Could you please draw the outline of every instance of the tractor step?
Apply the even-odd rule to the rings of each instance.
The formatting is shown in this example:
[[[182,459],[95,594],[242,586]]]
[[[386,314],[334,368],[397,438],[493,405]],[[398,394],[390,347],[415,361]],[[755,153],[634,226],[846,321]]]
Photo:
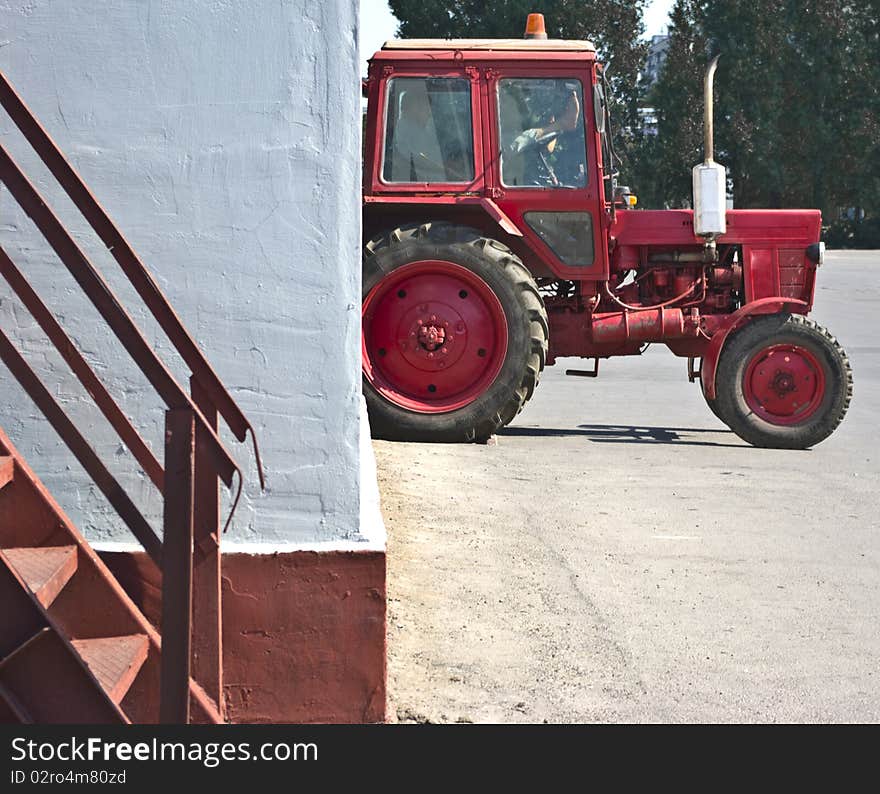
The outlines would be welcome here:
[[[586,377],[597,378],[599,373],[599,358],[594,358],[594,368],[591,370],[585,370],[567,369],[564,374],[567,376]]]
[[[49,547],[16,548],[0,550],[0,556],[18,575],[44,608],[48,608],[77,570],[77,548],[74,544],[69,546]]]
[[[14,470],[14,462],[12,456],[0,456],[0,489],[12,481]]]
[[[81,657],[112,701],[117,705],[122,701],[148,655],[149,644],[148,636],[141,634],[127,636],[98,638],[82,640],[72,640],[71,644]]]

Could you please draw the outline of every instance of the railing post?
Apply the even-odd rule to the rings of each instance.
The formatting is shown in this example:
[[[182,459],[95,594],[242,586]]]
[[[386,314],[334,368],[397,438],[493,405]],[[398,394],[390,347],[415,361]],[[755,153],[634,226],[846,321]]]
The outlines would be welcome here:
[[[191,408],[170,408],[165,415],[165,481],[163,531],[162,635],[160,721],[167,724],[187,724],[190,720],[189,686],[190,678],[195,477],[195,415]]]
[[[214,700],[221,716],[225,716],[222,671],[222,622],[219,479],[206,444],[197,429],[195,452],[194,551],[193,574],[193,653],[192,657],[193,677],[204,689],[207,695]],[[201,412],[209,426],[217,432],[218,426],[218,411],[207,392],[193,375],[190,380],[192,399]]]

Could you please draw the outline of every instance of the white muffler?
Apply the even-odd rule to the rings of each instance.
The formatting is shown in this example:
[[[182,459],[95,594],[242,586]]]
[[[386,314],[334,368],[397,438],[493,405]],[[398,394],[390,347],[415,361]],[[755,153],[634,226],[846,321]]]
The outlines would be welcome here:
[[[724,166],[714,161],[713,104],[713,80],[719,56],[715,56],[707,70],[704,85],[705,104],[704,125],[704,137],[705,161],[693,168],[694,222],[694,231],[696,236],[704,237],[708,243],[726,232],[726,170]]]

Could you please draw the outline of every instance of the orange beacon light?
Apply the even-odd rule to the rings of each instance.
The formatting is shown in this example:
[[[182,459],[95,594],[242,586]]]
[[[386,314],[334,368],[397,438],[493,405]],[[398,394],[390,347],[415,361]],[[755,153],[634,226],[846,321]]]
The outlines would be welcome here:
[[[537,13],[532,13],[528,15],[524,39],[547,39],[543,14]]]

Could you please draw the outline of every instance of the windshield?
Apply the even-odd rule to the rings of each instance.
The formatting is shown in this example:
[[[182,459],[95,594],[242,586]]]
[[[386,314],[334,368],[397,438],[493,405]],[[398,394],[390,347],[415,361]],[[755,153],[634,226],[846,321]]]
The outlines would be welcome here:
[[[583,88],[578,79],[507,78],[499,81],[497,101],[501,150],[501,183],[509,187],[573,188],[586,186],[586,155],[583,119]]]

